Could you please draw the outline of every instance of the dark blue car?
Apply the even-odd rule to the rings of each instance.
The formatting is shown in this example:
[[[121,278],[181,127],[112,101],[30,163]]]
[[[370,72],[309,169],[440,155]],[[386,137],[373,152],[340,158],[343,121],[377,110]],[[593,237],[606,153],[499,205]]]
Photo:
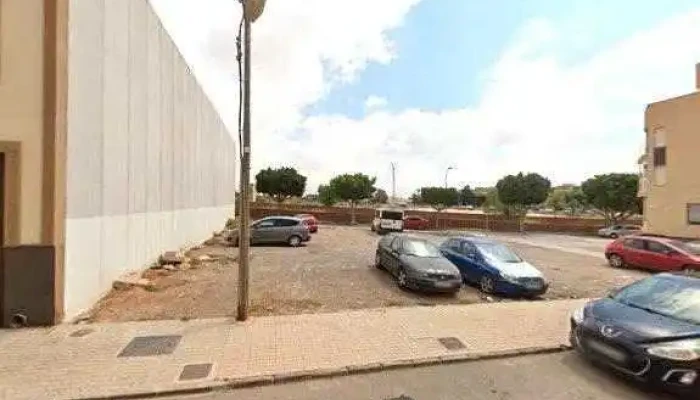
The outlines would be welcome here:
[[[548,283],[540,271],[525,261],[503,244],[486,238],[478,237],[450,237],[440,247],[442,254],[454,264],[460,271],[465,282],[477,284],[484,293],[495,293],[516,296],[537,296],[546,292],[548,288]]]
[[[700,394],[698,375],[700,371],[700,278],[685,275],[659,274],[632,284],[602,299],[591,302],[571,315],[571,344],[586,357],[607,365],[629,377],[697,398]]]

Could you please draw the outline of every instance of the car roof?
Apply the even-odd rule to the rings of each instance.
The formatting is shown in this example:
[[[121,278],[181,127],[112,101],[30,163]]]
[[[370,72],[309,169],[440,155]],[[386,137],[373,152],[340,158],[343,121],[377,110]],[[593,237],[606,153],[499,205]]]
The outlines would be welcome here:
[[[281,215],[277,216],[269,216],[261,218],[260,221],[264,220],[273,219],[285,219],[298,221],[302,220],[300,218],[292,216],[284,216]]]
[[[665,273],[661,273],[651,276],[651,278],[661,278],[673,280],[695,284],[700,284],[700,275],[689,275],[683,272],[667,272]]]

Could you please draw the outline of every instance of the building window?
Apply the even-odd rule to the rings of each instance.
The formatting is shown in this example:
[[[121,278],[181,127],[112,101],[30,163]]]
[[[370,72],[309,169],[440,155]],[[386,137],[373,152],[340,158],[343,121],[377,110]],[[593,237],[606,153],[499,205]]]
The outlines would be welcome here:
[[[688,222],[688,224],[693,225],[700,225],[700,204],[688,204],[687,208],[688,210],[687,216]]]
[[[655,147],[654,150],[653,157],[654,167],[661,167],[666,166],[666,147]]]

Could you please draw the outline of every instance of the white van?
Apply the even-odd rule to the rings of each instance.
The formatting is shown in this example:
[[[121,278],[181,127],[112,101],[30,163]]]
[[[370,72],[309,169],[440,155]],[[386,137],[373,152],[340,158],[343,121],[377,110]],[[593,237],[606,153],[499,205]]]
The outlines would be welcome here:
[[[370,229],[381,234],[387,232],[403,232],[403,227],[404,211],[399,209],[394,209],[384,208],[375,210],[375,215]]]

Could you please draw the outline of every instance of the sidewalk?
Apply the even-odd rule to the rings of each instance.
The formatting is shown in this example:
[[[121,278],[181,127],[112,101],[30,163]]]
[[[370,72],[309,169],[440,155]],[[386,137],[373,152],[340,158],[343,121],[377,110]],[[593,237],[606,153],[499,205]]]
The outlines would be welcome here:
[[[254,318],[243,324],[226,319],[182,321],[153,321],[114,324],[62,325],[55,328],[0,332],[0,399],[64,399],[122,397],[132,395],[195,391],[202,388],[233,387],[254,384],[265,384],[309,376],[322,376],[408,365],[430,364],[455,360],[553,350],[568,345],[568,314],[585,300],[563,300],[550,302],[512,302],[458,306],[395,308],[338,313]],[[118,357],[134,337],[169,335],[169,341],[158,346],[130,346],[137,354],[146,351],[163,351],[167,355]],[[191,366],[211,363],[211,374],[200,379],[181,380],[182,369],[188,366],[184,375],[207,372],[207,366]],[[438,338],[456,338],[464,344],[464,348],[449,351]]]

